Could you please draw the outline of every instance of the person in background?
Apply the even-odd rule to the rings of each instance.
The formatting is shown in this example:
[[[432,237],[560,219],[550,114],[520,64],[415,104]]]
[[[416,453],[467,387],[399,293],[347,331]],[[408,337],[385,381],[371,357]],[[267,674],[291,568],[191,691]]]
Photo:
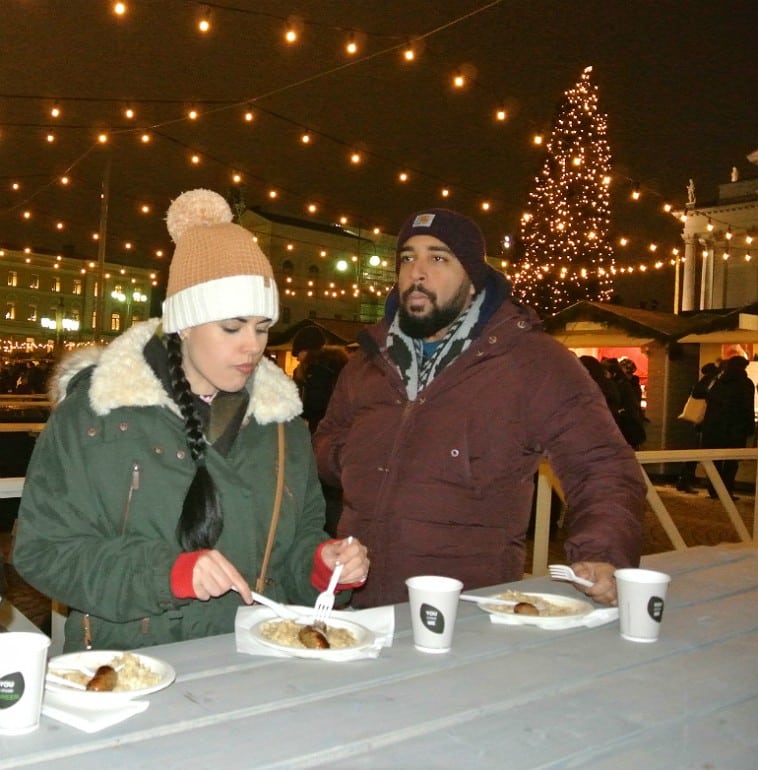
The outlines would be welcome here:
[[[700,370],[701,376],[691,390],[691,396],[695,398],[706,399],[709,390],[719,373],[719,368],[717,364],[711,362],[704,365]],[[676,490],[696,495],[697,491],[694,487],[697,464],[696,460],[683,463],[681,474],[676,483]],[[697,448],[702,447],[702,423],[693,425]]]
[[[744,448],[748,439],[752,436],[755,430],[754,398],[755,386],[747,375],[748,360],[740,355],[730,357],[724,362],[721,371],[706,394],[707,407],[702,425],[702,445],[705,449],[728,448]],[[738,460],[722,460],[714,462],[729,495],[734,499],[734,488],[738,465]],[[708,487],[709,495],[714,498],[718,497],[715,490],[709,483]]]
[[[326,340],[322,332],[316,326],[307,326],[298,331],[293,338],[292,353],[300,361],[293,375],[303,403],[303,417],[309,425],[310,432],[314,433],[325,412],[339,374],[348,360],[348,355],[344,348],[325,344]]]
[[[634,449],[638,449],[646,439],[646,433],[644,423],[644,417],[641,406],[641,390],[637,381],[637,389],[629,379],[616,358],[605,358],[600,362],[607,370],[619,396],[619,407],[614,416],[625,439]]]
[[[486,263],[485,241],[479,227],[467,216],[445,209],[430,209],[411,216],[400,229],[397,252],[398,282],[385,303],[385,319],[359,334],[360,351],[353,355],[340,376],[326,414],[313,439],[321,478],[342,486],[344,501],[339,533],[356,533],[372,551],[372,570],[366,585],[353,593],[352,606],[363,607],[407,600],[405,579],[416,574],[440,574],[460,578],[468,589],[521,579],[524,567],[526,534],[539,462],[547,457],[562,486],[568,502],[566,554],[577,573],[595,582],[583,592],[602,603],[616,600],[614,569],[639,564],[645,486],[632,449],[624,441],[589,375],[574,354],[544,332],[536,313],[510,300],[511,285]]]
[[[105,348],[86,349],[63,360],[54,383],[54,409],[32,455],[21,500],[14,564],[27,583],[72,609],[65,625],[65,649],[130,649],[233,631],[237,607],[252,603],[251,587],[258,578],[266,594],[279,601],[310,604],[327,583],[337,561],[344,563],[342,589],[359,586],[369,567],[366,549],[358,540],[329,540],[323,530],[324,505],[307,428],[300,418],[301,404],[293,381],[264,355],[269,330],[279,316],[278,294],[270,264],[249,231],[232,222],[232,211],[222,196],[204,189],[181,194],[168,210],[167,225],[176,246],[170,268],[162,318],[136,324]],[[284,493],[277,528],[272,528],[278,472],[280,424],[284,431]],[[276,532],[265,581],[260,578],[269,532]]]
[[[323,333],[316,326],[306,326],[297,332],[293,340],[292,353],[301,361],[293,374],[293,378],[298,386],[303,406],[302,416],[308,424],[311,434],[315,433],[318,424],[324,415],[341,370],[348,361],[348,355],[345,349],[337,346],[327,346]],[[322,481],[322,490],[325,500],[325,529],[330,535],[335,536],[342,507],[342,493],[339,487]]]
[[[589,355],[581,355],[579,360],[599,387],[604,397],[610,412],[615,419],[621,404],[620,394],[616,385],[611,379],[610,373],[606,367],[602,365],[598,359]]]

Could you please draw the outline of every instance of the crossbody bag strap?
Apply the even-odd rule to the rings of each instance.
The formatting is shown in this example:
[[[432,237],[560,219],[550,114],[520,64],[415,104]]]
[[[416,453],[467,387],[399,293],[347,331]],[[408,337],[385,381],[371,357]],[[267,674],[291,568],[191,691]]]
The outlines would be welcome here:
[[[280,511],[283,492],[285,469],[285,429],[283,423],[278,423],[278,448],[277,481],[271,522],[263,560],[260,572],[256,582],[256,592],[264,593],[268,568],[275,537]]]

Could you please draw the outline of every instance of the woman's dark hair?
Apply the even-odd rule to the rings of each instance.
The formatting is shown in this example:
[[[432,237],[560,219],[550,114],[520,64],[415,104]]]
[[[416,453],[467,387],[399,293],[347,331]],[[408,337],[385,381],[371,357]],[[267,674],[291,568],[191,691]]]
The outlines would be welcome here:
[[[179,407],[184,420],[187,443],[196,467],[196,472],[185,497],[176,532],[178,541],[185,552],[214,547],[223,529],[223,516],[215,483],[206,466],[206,455],[207,444],[202,431],[202,425],[194,404],[192,393],[183,368],[181,342],[179,335],[175,333],[167,335],[168,368],[173,398]]]

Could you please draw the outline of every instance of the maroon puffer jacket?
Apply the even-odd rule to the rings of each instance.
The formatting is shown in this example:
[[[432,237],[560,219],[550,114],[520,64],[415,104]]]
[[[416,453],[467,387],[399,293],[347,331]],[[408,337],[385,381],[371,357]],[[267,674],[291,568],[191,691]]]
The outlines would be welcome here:
[[[344,507],[339,526],[340,534],[358,536],[369,548],[372,569],[365,587],[354,594],[353,605],[360,608],[408,600],[404,579],[417,574],[440,574],[460,578],[467,589],[520,579],[524,569],[525,541],[538,464],[546,456],[561,482],[569,504],[567,560],[607,561],[619,566],[636,566],[639,562],[645,487],[634,454],[619,432],[600,391],[574,354],[541,330],[537,315],[506,300],[490,318],[477,340],[423,390],[415,402],[409,402],[397,369],[386,356],[386,322],[376,324],[343,371],[314,441],[321,478],[344,488]]]

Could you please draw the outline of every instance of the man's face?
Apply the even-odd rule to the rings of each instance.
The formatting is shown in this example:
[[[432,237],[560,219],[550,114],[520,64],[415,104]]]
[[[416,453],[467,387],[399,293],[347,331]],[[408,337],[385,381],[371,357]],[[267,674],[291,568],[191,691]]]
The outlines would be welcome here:
[[[427,235],[414,235],[400,249],[400,268],[398,276],[398,287],[400,299],[399,314],[399,324],[402,331],[410,337],[432,341],[442,339],[450,326],[469,305],[475,291],[466,271],[448,246],[435,237]]]

